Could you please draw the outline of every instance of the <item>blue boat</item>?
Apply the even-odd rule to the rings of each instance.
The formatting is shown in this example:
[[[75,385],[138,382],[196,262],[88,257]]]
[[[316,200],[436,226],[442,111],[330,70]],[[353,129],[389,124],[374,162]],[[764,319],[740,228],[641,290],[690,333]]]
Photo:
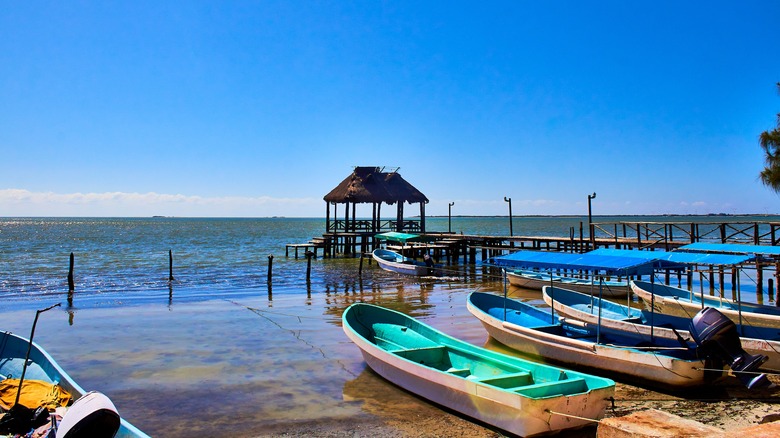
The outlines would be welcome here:
[[[73,401],[94,393],[88,393],[69,376],[45,350],[37,344],[17,335],[5,331],[0,333],[0,379],[20,379],[24,371],[24,382],[35,380],[57,385],[69,393]],[[146,434],[125,420],[121,418],[119,429],[115,437],[120,438],[149,438]],[[25,359],[29,350],[29,359],[25,368]]]

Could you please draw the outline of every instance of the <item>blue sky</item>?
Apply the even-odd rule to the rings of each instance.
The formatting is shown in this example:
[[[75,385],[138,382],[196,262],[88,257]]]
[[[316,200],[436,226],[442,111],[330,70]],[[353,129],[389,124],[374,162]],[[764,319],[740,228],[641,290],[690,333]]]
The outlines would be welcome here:
[[[564,1],[417,2],[267,1],[249,2],[34,2],[10,1],[0,9],[0,216],[325,216],[324,196],[357,166],[394,167],[429,198],[427,214],[447,215],[447,204],[454,201],[453,214],[507,214],[505,196],[513,199],[513,214],[587,214],[587,193],[597,192],[593,214],[780,213],[780,197],[761,185],[757,177],[764,164],[757,135],[776,126],[780,103],[776,83],[780,81],[780,2]]]

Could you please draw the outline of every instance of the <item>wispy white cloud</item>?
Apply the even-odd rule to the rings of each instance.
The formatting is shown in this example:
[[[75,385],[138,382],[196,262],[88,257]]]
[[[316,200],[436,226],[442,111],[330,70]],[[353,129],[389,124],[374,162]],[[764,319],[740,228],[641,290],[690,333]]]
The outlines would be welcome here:
[[[227,216],[253,217],[272,216],[324,216],[324,201],[313,198],[276,198],[268,196],[250,197],[229,196],[225,197],[208,197],[178,194],[109,192],[95,193],[71,193],[35,192],[23,189],[2,189],[0,193],[0,208],[3,216],[149,216],[154,215],[218,217]]]
[[[23,189],[0,189],[0,216],[82,216],[105,217],[140,217],[156,215],[194,217],[260,217],[277,216],[300,217],[325,217],[325,202],[320,198],[279,198],[268,196],[246,197],[237,196],[209,197],[195,195],[123,192],[79,193],[36,192]],[[733,205],[728,203],[713,203],[700,201],[678,201],[665,203],[626,201],[597,202],[593,206],[593,213],[597,215],[738,213]],[[502,198],[487,200],[460,199],[448,200],[432,200],[426,207],[426,214],[433,216],[447,215],[449,202],[456,202],[451,211],[453,215],[508,216],[508,203]],[[587,215],[587,203],[580,201],[561,201],[546,199],[512,199],[512,207],[514,216],[533,215]],[[371,217],[371,205],[362,205],[357,208],[357,216]],[[381,209],[383,216],[393,216],[395,206],[385,206]],[[405,216],[419,215],[419,209],[406,205]]]

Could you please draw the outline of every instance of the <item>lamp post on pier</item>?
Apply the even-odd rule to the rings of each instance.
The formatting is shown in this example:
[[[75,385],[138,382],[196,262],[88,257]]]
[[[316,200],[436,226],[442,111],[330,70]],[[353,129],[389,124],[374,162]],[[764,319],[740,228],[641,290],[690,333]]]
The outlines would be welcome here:
[[[513,232],[512,213],[511,198],[504,197],[504,201],[509,203],[509,216],[510,232],[510,236],[513,236]]]
[[[587,195],[588,203],[588,213],[589,233],[592,246],[593,245],[595,241],[594,236],[594,229],[592,223],[592,214],[591,201],[596,198],[596,192],[593,192],[592,196],[591,194]]]
[[[454,201],[448,204],[448,232],[451,233],[451,209],[454,204],[455,204]]]

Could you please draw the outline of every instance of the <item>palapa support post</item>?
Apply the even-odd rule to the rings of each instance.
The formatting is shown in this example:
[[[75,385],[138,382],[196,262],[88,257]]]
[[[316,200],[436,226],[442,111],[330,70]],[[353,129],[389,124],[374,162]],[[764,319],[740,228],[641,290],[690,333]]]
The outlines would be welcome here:
[[[305,255],[306,255],[307,262],[306,279],[307,282],[310,282],[311,267],[311,263],[313,255],[314,254],[310,251],[306,251]]]
[[[70,293],[71,292],[75,290],[74,278],[73,274],[74,270],[74,254],[75,253],[71,252],[69,258],[69,272],[67,277],[69,289]]]
[[[168,281],[171,282],[175,281],[174,280],[173,271],[173,261],[172,250],[169,250],[169,277]]]
[[[269,254],[268,259],[267,278],[267,283],[270,284],[272,283],[272,265],[274,256]]]

